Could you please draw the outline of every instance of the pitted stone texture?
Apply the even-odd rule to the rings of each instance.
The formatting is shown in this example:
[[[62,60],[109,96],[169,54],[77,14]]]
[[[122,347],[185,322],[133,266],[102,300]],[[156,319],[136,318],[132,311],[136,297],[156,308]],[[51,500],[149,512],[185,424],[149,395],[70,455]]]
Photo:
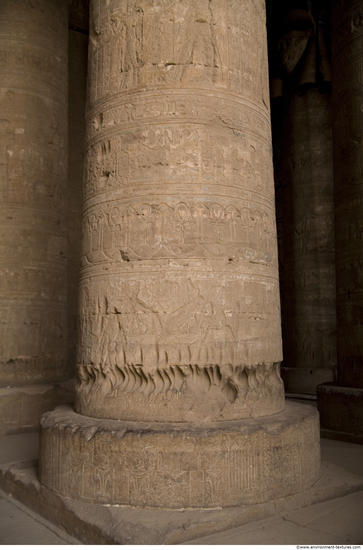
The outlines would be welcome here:
[[[207,424],[203,425],[187,424],[142,423],[102,420],[81,416],[64,406],[42,416],[39,472],[41,483],[57,493],[76,499],[101,503],[168,508],[207,508],[235,506],[262,502],[294,494],[309,487],[320,478],[319,419],[315,408],[294,404],[288,404],[285,411],[269,418]]]
[[[0,220],[2,266],[0,272],[1,321],[0,326],[0,386],[53,382],[67,378],[67,284],[66,263],[67,245],[65,199],[67,166],[67,2],[55,0],[5,0],[1,2],[0,59]]]
[[[363,157],[361,144],[363,137],[363,118],[361,88],[362,84],[363,50],[363,2],[359,0],[347,0],[343,2],[337,1],[332,2],[332,67],[333,73],[334,143],[335,210],[336,226],[337,309],[338,375],[338,385],[363,389],[363,221]]]
[[[91,2],[89,86],[88,93],[82,264],[80,291],[80,329],[78,362],[79,380],[76,412],[118,419],[180,421],[197,414],[204,418],[224,418],[259,416],[280,412],[283,407],[283,388],[277,368],[281,357],[280,317],[269,110],[265,17],[263,1],[189,0],[182,3],[169,0],[159,2],[115,0],[111,2]]]

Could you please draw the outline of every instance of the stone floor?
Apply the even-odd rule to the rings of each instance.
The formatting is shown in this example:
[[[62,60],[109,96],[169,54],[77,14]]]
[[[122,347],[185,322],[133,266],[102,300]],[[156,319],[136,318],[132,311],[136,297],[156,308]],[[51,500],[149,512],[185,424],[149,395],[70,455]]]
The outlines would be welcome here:
[[[270,517],[216,533],[182,543],[189,545],[217,544],[266,545],[279,544],[302,545],[306,544],[339,545],[344,544],[363,545],[363,490],[359,489],[349,494],[290,511],[283,510]],[[9,492],[0,492],[0,544],[82,544],[65,531],[61,525],[54,525],[16,500]],[[363,480],[363,445],[321,439],[322,460],[359,477]],[[34,460],[37,456],[38,444],[38,434],[23,434],[0,437],[0,464]]]

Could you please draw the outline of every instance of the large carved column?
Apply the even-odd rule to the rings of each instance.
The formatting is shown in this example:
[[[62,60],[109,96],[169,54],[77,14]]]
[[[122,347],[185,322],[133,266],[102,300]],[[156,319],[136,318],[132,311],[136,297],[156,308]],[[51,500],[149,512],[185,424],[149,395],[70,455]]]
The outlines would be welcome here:
[[[337,293],[338,385],[323,385],[319,387],[318,404],[325,436],[359,442],[363,442],[363,152],[362,148],[363,130],[362,92],[363,79],[362,75],[363,59],[363,1],[332,2],[332,45],[334,140],[334,167],[335,189]]]
[[[284,412],[283,386],[279,374],[281,346],[277,254],[271,150],[264,2],[260,0],[230,1],[223,0],[177,1],[118,0],[91,3],[90,45],[84,211],[76,412],[61,409],[43,417],[40,472],[41,482],[59,493],[86,500],[178,508],[185,506],[227,506],[260,501],[306,488],[319,476],[317,413],[303,407]],[[75,483],[66,471],[73,464],[83,464]],[[96,487],[86,481],[101,473]],[[300,448],[304,457],[300,465],[296,454]]]
[[[0,7],[0,171],[1,199],[0,214],[1,238],[1,271],[0,275],[1,311],[0,336],[0,393],[2,416],[2,431],[9,432],[36,428],[41,413],[65,399],[65,390],[52,383],[68,379],[67,350],[67,286],[65,189],[67,173],[67,39],[68,21],[67,2],[55,0],[3,0]]]
[[[201,418],[214,420],[255,417],[278,412],[283,409],[283,392],[278,370],[281,350],[276,243],[271,162],[265,46],[260,2],[247,2],[244,17],[237,6],[203,1],[184,5],[173,2],[151,9],[135,3],[117,2],[110,8],[94,6],[90,56],[87,160],[86,165],[80,318],[79,381],[76,411],[89,416],[134,420],[183,421]],[[248,36],[246,51],[240,44],[246,18],[259,39]],[[248,67],[249,78],[241,74],[241,65]],[[225,28],[233,22],[236,38]]]

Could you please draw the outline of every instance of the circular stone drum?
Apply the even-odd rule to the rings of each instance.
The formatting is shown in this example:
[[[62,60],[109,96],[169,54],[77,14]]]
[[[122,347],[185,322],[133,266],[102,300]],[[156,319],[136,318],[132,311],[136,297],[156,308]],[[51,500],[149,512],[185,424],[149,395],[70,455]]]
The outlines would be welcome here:
[[[42,485],[64,496],[90,502],[164,508],[207,508],[236,506],[257,503],[288,496],[303,491],[320,478],[319,416],[313,407],[292,403],[287,405],[285,411],[267,418],[213,423],[198,427],[193,424],[149,423],[91,419],[77,414],[71,408],[64,406],[42,416],[39,474]]]

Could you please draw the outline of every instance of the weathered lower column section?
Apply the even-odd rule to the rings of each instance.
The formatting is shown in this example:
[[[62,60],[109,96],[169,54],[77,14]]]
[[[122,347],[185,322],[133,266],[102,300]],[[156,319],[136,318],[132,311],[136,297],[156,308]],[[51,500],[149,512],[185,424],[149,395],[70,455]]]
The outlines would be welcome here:
[[[363,154],[361,144],[363,136],[363,117],[361,96],[363,57],[363,2],[359,0],[352,0],[343,3],[337,1],[332,4],[332,66],[333,72],[334,162],[336,238],[337,302],[338,381],[338,385],[320,385],[318,403],[325,435],[363,443],[363,188]]]
[[[0,376],[1,398],[4,404],[4,431],[21,430],[22,426],[35,429],[39,413],[47,409],[47,404],[60,402],[51,384],[68,378],[67,353],[67,288],[66,261],[67,245],[66,232],[65,189],[67,173],[67,37],[68,23],[67,2],[52,0],[6,0],[1,3],[0,54],[0,200],[1,259],[0,288],[1,310],[0,335]],[[11,386],[22,387],[14,399],[14,390],[6,391]],[[26,389],[30,385],[38,385],[38,391]]]
[[[66,496],[94,501],[169,508],[232,506],[284,496],[305,488],[319,477],[317,411],[297,409],[291,418],[284,412],[283,386],[279,373],[281,344],[277,257],[268,91],[264,1],[199,0],[150,2],[146,0],[91,1],[89,76],[82,262],[76,412],[57,410],[43,418],[39,477],[45,485]],[[66,473],[70,458],[79,468],[71,483]],[[86,489],[90,479],[101,482],[93,492]]]

